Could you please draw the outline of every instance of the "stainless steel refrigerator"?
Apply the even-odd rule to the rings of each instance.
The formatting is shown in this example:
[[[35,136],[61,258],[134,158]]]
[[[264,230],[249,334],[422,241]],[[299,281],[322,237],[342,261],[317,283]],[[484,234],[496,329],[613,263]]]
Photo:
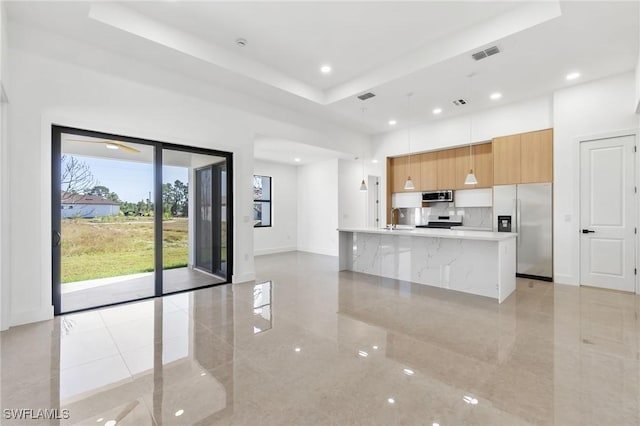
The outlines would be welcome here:
[[[519,276],[552,281],[553,272],[552,241],[552,183],[535,183],[533,184],[504,185],[494,186],[493,226],[495,232],[518,232],[517,243],[517,275]]]

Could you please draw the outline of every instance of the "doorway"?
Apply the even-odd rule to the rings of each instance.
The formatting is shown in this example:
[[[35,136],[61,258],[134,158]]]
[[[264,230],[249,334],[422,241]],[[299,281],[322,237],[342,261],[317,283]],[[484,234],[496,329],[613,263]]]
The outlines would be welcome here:
[[[230,208],[232,198],[230,173],[232,157],[230,153],[181,146],[72,128],[52,126],[52,277],[54,313],[61,314],[137,300],[230,282],[232,238]]]
[[[636,196],[635,175],[635,134],[584,141],[580,143],[580,188],[581,200],[580,229],[581,285],[585,285],[631,292],[635,291]]]

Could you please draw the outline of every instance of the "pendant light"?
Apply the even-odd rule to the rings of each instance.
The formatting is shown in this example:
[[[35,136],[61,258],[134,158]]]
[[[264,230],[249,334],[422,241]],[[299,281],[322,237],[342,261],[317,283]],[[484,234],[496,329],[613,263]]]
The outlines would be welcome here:
[[[468,174],[465,179],[464,184],[467,185],[474,185],[478,183],[477,179],[473,171],[472,135],[472,113],[469,116],[469,161],[470,169]],[[470,97],[474,96],[473,95],[473,78],[474,74],[473,73],[469,75],[470,83]]]
[[[410,112],[410,100],[413,93],[408,93],[407,96],[407,135],[408,143],[409,163],[409,167],[408,176],[404,186],[404,190],[414,190],[415,187],[410,175],[411,165],[411,157],[410,134],[411,119]]]
[[[364,154],[362,157],[362,179],[359,190],[365,193],[368,189],[365,180],[365,173],[364,158]],[[364,125],[364,115],[366,108],[362,108],[362,119]]]

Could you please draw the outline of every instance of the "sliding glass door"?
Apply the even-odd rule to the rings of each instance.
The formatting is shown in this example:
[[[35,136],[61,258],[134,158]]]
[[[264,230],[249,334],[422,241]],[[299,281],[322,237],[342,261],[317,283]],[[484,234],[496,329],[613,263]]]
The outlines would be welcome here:
[[[227,249],[233,240],[226,226],[231,220],[227,206],[231,186],[226,173],[231,164],[231,154],[81,130],[54,126],[52,136],[52,261],[53,302],[56,314],[65,313],[229,282]]]
[[[226,231],[223,235],[221,230],[227,218],[223,213],[222,186],[226,184],[226,179],[222,182],[220,170],[226,168],[227,158],[219,156],[173,149],[163,149],[162,185],[163,273],[163,292],[167,293],[199,287],[210,284],[226,282],[226,268],[223,272],[220,266],[227,254],[221,252],[221,247],[226,246]]]

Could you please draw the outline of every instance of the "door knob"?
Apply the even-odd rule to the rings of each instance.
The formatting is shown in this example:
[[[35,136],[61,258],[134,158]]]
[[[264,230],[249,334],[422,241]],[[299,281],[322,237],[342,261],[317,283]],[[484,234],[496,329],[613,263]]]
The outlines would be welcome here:
[[[595,233],[595,231],[587,229],[582,229],[582,233],[585,234],[591,233]]]

